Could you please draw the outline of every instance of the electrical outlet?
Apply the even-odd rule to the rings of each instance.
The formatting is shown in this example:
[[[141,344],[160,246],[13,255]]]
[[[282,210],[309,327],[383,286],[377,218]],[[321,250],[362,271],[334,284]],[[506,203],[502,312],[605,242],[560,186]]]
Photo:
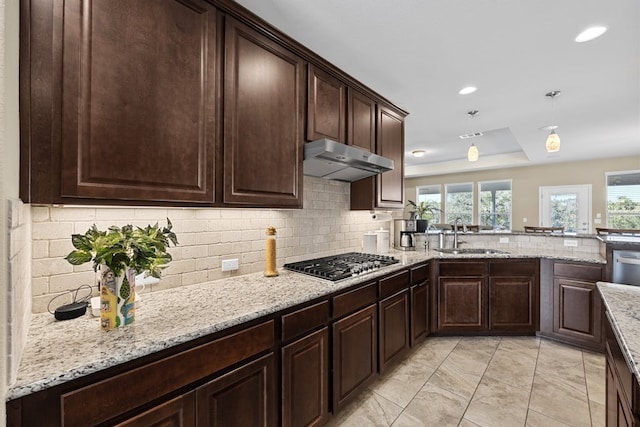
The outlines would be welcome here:
[[[527,219],[525,216],[522,220],[523,223],[527,223]]]
[[[224,260],[223,259],[221,268],[223,272],[226,271],[231,271],[238,270],[239,263],[237,258],[233,259]]]
[[[571,247],[576,247],[578,246],[578,242],[577,240],[569,239],[565,239],[564,242],[564,246]]]
[[[594,221],[595,224],[601,224],[601,218],[595,218]]]
[[[500,237],[499,239],[499,243],[509,243],[509,237]]]

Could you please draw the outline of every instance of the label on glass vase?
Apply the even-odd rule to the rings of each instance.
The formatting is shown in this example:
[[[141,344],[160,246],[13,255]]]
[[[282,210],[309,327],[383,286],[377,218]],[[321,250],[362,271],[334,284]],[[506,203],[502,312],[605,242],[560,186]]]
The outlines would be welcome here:
[[[116,276],[113,271],[104,265],[102,265],[99,270],[100,278],[100,298],[101,316],[100,323],[102,329],[110,330],[133,323],[135,316],[135,271],[132,269],[126,269],[121,275]]]

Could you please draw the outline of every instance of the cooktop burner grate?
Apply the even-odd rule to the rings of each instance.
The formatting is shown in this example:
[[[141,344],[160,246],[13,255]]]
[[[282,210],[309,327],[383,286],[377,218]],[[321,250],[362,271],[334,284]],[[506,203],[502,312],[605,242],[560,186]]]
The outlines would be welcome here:
[[[285,264],[283,268],[327,280],[336,281],[345,279],[373,271],[377,269],[400,262],[392,256],[351,252],[343,254],[313,259],[292,263]]]

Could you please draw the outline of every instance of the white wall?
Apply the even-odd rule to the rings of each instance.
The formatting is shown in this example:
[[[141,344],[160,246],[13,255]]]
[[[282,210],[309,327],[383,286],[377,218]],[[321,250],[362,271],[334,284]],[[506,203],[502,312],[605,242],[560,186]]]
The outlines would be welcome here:
[[[8,210],[9,200],[17,198],[18,194],[19,136],[18,115],[18,51],[19,29],[19,2],[14,0],[0,0],[0,231],[0,296],[0,356],[0,426],[5,424],[5,407],[4,403],[6,394],[8,367],[7,360],[4,356],[7,352],[8,331],[7,320],[8,284],[9,280],[8,241]]]

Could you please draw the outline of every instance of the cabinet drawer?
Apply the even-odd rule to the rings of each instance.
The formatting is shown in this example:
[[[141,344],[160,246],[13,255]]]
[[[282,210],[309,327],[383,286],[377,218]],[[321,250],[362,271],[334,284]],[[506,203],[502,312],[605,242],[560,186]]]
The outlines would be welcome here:
[[[293,312],[282,316],[282,340],[285,341],[309,331],[328,322],[330,318],[330,305],[328,300]]]
[[[271,320],[197,347],[104,380],[62,395],[61,400],[62,425],[97,425],[187,385],[217,372],[263,351],[274,348],[274,321]],[[100,405],[89,405],[88,402],[100,402]]]
[[[486,263],[482,262],[440,262],[439,267],[439,275],[442,276],[481,276],[486,274]]]
[[[603,267],[599,265],[579,264],[556,262],[554,265],[554,276],[562,276],[596,282],[597,281],[602,280]]]
[[[620,347],[610,324],[611,321],[607,312],[607,321],[604,322],[606,331],[605,333],[606,339],[605,343],[606,355],[618,376],[621,385],[626,399],[629,406],[633,400],[633,389],[635,381],[634,377],[620,348]]]
[[[409,286],[409,273],[408,269],[403,271],[395,274],[386,278],[380,280],[380,298],[384,298],[405,289]]]
[[[429,264],[423,264],[423,265],[416,267],[410,269],[411,277],[410,281],[413,284],[424,281],[429,279],[429,275],[430,271]]]
[[[490,264],[490,276],[535,276],[538,269],[536,262],[528,261],[524,262],[513,260],[514,261],[492,262]]]
[[[359,288],[339,295],[333,298],[333,314],[334,318],[341,317],[356,310],[377,302],[377,282],[373,282]]]

